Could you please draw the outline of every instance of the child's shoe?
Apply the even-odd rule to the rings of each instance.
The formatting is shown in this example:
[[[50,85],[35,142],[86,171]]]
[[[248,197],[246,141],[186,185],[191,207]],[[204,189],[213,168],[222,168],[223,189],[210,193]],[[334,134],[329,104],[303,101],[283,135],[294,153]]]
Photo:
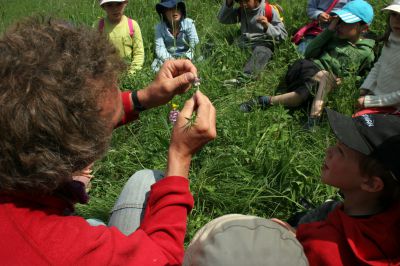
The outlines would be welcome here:
[[[268,96],[259,96],[241,104],[240,104],[239,108],[241,111],[246,113],[251,112],[256,108],[260,108],[260,109],[264,110],[271,106],[271,98]]]
[[[226,80],[223,83],[224,86],[238,86],[247,84],[253,81],[254,81],[254,77],[251,75],[243,73],[242,73],[235,78]]]

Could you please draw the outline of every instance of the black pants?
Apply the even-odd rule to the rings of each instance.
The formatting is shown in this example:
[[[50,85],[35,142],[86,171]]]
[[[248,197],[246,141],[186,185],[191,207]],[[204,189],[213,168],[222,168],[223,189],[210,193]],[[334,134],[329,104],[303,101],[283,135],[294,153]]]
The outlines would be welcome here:
[[[253,75],[257,75],[264,69],[271,58],[273,53],[273,51],[269,48],[265,46],[255,46],[252,52],[251,56],[245,65],[243,71],[246,74]]]
[[[289,67],[285,77],[285,81],[287,86],[287,92],[295,92],[299,94],[303,99],[305,101],[309,99],[312,92],[314,92],[318,84],[318,82],[312,79],[314,75],[321,71],[321,70],[313,61],[305,59],[300,59],[296,61]]]

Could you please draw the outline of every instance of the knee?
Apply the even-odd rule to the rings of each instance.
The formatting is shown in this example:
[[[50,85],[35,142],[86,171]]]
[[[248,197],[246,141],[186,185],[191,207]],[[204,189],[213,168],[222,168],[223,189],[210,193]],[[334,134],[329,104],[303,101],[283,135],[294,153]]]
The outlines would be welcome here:
[[[264,54],[272,55],[272,53],[271,49],[265,46],[256,46],[253,51],[253,53]]]
[[[313,79],[319,82],[320,82],[325,79],[327,79],[327,78],[330,74],[329,72],[325,70],[322,70],[318,72],[314,75]]]
[[[163,172],[156,170],[144,169],[136,172],[131,176],[127,183],[127,184],[131,185],[140,183],[142,185],[150,186],[158,181],[164,177],[164,176]]]

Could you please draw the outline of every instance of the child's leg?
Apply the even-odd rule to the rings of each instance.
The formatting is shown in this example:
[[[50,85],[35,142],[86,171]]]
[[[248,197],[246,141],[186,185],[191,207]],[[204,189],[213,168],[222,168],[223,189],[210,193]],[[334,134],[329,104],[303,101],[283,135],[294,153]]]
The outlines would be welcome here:
[[[321,116],[326,100],[328,94],[336,85],[336,77],[332,74],[331,73],[324,70],[317,72],[317,74],[312,78],[317,81],[318,81],[319,85],[318,84],[318,89],[313,101],[310,114],[310,117],[314,117],[317,118]]]
[[[244,67],[243,72],[247,74],[256,76],[257,75],[264,69],[271,58],[273,53],[271,49],[267,47],[263,46],[256,46],[253,50],[250,58],[247,62]]]
[[[298,93],[301,91],[296,90],[291,92],[279,95],[273,96],[271,96],[271,103],[272,105],[276,105],[280,104],[285,106],[288,107],[297,107],[301,105],[308,97],[308,93],[302,89],[301,92],[302,93]]]
[[[297,49],[300,54],[304,55],[307,48],[309,44],[315,37],[316,36],[305,36],[305,38],[298,44]]]
[[[275,105],[277,104],[281,104],[287,107],[298,107],[310,97],[310,93],[309,89],[313,87],[317,81],[312,78],[320,69],[310,60],[301,59],[293,63],[288,69],[285,79],[289,92],[284,94],[278,95],[271,97],[271,104]]]
[[[135,173],[128,181],[125,185],[116,203],[111,212],[111,215],[108,226],[116,226],[120,231],[126,235],[128,235],[135,231],[139,226],[143,217],[146,204],[151,185],[163,178],[163,172],[152,170],[142,170]]]

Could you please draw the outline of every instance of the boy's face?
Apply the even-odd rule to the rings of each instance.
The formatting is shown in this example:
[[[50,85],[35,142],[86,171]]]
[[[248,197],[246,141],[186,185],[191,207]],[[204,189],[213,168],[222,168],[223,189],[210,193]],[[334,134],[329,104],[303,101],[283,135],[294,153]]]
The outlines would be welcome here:
[[[180,10],[175,6],[175,7],[167,9],[163,12],[165,12],[166,19],[167,18],[169,23],[172,24],[178,24],[182,17],[182,14]]]
[[[253,9],[257,8],[260,4],[260,1],[258,0],[240,0],[239,2],[242,7],[246,9]]]
[[[119,23],[124,13],[124,10],[128,2],[129,1],[124,1],[126,2],[110,2],[106,3],[101,6],[105,11],[107,14],[108,19],[113,23]]]
[[[395,12],[391,12],[390,17],[390,26],[393,33],[395,35],[399,37],[400,37],[400,13]]]
[[[341,19],[336,28],[336,33],[338,37],[338,38],[348,40],[351,42],[355,42],[359,40],[361,34],[365,29],[366,31],[366,25],[361,25],[361,23],[360,22],[354,23],[345,23]]]
[[[323,183],[330,185],[345,191],[360,189],[361,184],[364,177],[360,171],[359,162],[363,155],[357,151],[350,148],[339,141],[336,145],[331,147],[326,150],[326,155],[324,163],[322,167],[322,174],[321,179]]]

